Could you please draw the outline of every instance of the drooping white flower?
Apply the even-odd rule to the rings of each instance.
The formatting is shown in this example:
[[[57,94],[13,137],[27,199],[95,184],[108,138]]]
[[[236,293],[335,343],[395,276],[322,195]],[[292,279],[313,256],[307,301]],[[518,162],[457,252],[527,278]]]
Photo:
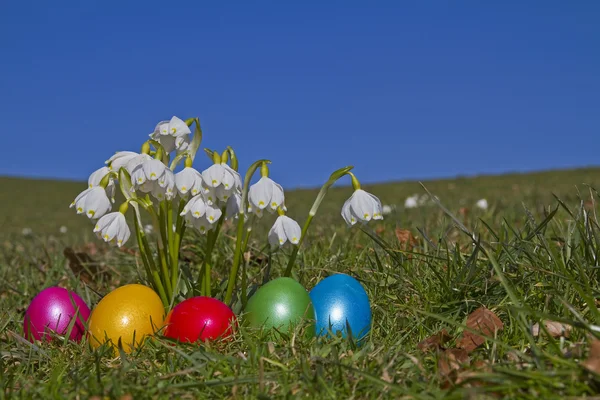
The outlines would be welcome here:
[[[102,187],[94,186],[95,187],[88,188],[79,194],[71,204],[69,208],[75,207],[78,215],[84,213],[91,219],[98,219],[111,210],[111,200],[107,197],[106,192]]]
[[[145,193],[151,193],[157,199],[161,201],[165,199],[169,200],[173,198],[175,194],[175,177],[171,170],[164,165],[161,161],[151,158],[139,165],[134,169],[131,175],[131,180],[135,189]]]
[[[263,176],[259,181],[251,186],[249,190],[249,201],[251,210],[260,216],[260,211],[266,209],[272,212],[277,210],[278,207],[282,207],[285,210],[284,204],[285,200],[284,192],[282,187],[267,176]]]
[[[476,204],[476,207],[483,210],[487,210],[489,205],[488,206],[488,201],[484,198],[479,200],[478,200]]]
[[[208,187],[216,188],[220,186],[227,190],[241,189],[241,178],[239,174],[225,163],[217,163],[219,164],[214,164],[202,172],[202,176],[205,182]]]
[[[138,165],[152,158],[147,154],[141,154],[129,151],[122,151],[118,152],[105,162],[108,166],[109,170],[117,172],[123,167],[131,174]]]
[[[225,163],[217,163],[219,164],[214,164],[202,172],[202,177],[204,181],[203,187],[203,191],[205,198],[209,204],[216,204],[217,199],[224,203],[237,191],[241,190],[242,183],[240,174]]]
[[[208,204],[204,200],[202,196],[193,196],[184,207],[180,215],[185,217],[186,222],[196,228],[203,234],[214,228],[216,223],[222,215],[222,211],[218,208]]]
[[[202,192],[202,186],[203,182],[202,175],[198,171],[190,167],[186,167],[175,175],[175,183],[179,193],[183,196],[190,192],[193,197]]]
[[[241,195],[239,192],[235,192],[232,196],[229,197],[226,204],[226,217],[224,218],[228,219],[237,217],[241,208],[241,202],[242,200]]]
[[[273,226],[270,230],[268,236],[269,243],[274,247],[279,246],[283,246],[287,242],[297,245],[299,243],[301,235],[301,229],[298,223],[294,220],[284,215],[280,215],[275,222]]]
[[[205,215],[207,204],[202,196],[194,196],[187,202],[180,214],[181,216],[185,216],[187,218],[199,218]]]
[[[108,167],[104,166],[95,171],[89,176],[88,181],[88,186],[89,188],[100,185],[100,183],[105,176],[111,172],[111,171]],[[116,190],[114,178],[110,177],[107,185],[105,189],[107,194],[114,204],[115,189]]]
[[[151,138],[158,141],[163,147],[166,152],[169,153],[176,149],[182,151],[186,149],[189,144],[189,135],[191,131],[185,122],[176,116],[173,116],[170,121],[160,121],[156,126],[154,130],[150,135]]]
[[[359,221],[365,223],[372,219],[377,220],[383,219],[382,212],[382,205],[379,199],[375,196],[361,189],[357,189],[349,199],[344,204],[342,208],[342,216],[348,225],[351,226],[355,224]]]
[[[419,196],[415,194],[416,195],[411,196],[406,198],[404,205],[405,208],[415,208],[419,206]]]
[[[116,244],[119,248],[127,241],[130,236],[130,230],[127,224],[124,214],[119,211],[116,211],[105,215],[98,220],[93,231],[100,238],[106,242]]]

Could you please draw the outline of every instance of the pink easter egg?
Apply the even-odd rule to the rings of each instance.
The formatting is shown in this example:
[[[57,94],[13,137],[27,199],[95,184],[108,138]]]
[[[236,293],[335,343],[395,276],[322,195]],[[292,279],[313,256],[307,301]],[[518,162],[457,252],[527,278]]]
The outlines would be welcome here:
[[[35,340],[42,340],[51,341],[51,336],[47,332],[54,332],[60,335],[65,335],[70,324],[73,318],[77,318],[69,335],[69,339],[75,341],[80,341],[85,332],[85,324],[90,314],[90,310],[86,304],[75,292],[59,287],[50,287],[43,290],[33,298],[25,313],[24,320],[24,333],[26,338],[32,342]]]

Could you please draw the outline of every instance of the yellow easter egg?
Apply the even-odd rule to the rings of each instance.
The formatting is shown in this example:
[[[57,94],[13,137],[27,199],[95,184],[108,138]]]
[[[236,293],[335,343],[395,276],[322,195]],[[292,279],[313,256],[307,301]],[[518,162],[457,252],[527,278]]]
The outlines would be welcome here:
[[[151,335],[163,326],[164,318],[164,307],[160,298],[153,290],[146,286],[138,284],[130,284],[118,288],[106,295],[95,307],[88,321],[88,331],[89,341],[95,349],[104,343],[109,341],[116,347],[120,338],[124,350],[128,353],[141,344],[145,337]]]

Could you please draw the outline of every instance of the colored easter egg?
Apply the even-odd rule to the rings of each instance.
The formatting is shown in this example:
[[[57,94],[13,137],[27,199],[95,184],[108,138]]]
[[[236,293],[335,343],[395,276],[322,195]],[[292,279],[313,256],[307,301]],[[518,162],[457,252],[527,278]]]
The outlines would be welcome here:
[[[69,335],[69,339],[75,341],[80,341],[85,332],[85,323],[90,315],[90,311],[87,305],[76,293],[60,287],[50,287],[43,290],[33,298],[25,313],[24,320],[24,333],[26,338],[33,342],[35,340],[42,340],[51,341],[50,331],[60,335],[64,335],[68,333],[69,326],[73,324],[72,328]]]
[[[347,326],[348,324],[353,337],[359,340],[365,337],[370,330],[371,322],[371,310],[368,295],[360,283],[351,276],[344,274],[335,274],[322,280],[309,292],[315,311],[317,335],[327,335],[330,331],[334,333],[340,332],[344,338],[348,336]]]
[[[110,342],[113,346],[117,346],[120,338],[125,352],[129,353],[143,342],[144,338],[159,330],[163,326],[164,316],[164,307],[160,298],[153,290],[146,286],[138,284],[130,284],[118,288],[103,297],[94,309],[89,319],[88,326],[91,345],[96,348],[106,342]]]
[[[281,277],[271,281],[259,288],[247,303],[245,320],[248,325],[252,327],[270,329],[274,328],[280,331],[288,331],[304,319],[314,320],[314,313],[309,294],[301,284],[291,278],[285,277]],[[314,329],[310,329],[311,337],[314,333]]]
[[[235,323],[236,318],[232,310],[225,303],[213,298],[201,296],[184,300],[173,308],[166,319],[164,336],[186,342],[191,342],[228,337],[232,332],[232,324]]]

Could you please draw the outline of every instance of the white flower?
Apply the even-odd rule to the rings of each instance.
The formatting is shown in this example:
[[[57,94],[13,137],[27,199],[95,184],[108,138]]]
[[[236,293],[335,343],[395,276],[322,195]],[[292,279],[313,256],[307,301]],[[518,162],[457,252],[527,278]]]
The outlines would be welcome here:
[[[147,234],[151,234],[153,232],[154,228],[155,227],[151,224],[147,224],[143,226],[144,233]]]
[[[180,151],[187,149],[189,142],[189,135],[191,131],[185,122],[174,115],[170,121],[162,121],[157,124],[153,133],[149,135],[153,139],[157,140],[163,147],[166,152],[169,153],[176,149]]]
[[[131,174],[137,166],[145,161],[152,159],[148,154],[141,154],[129,151],[122,151],[118,152],[105,162],[108,166],[109,170],[117,172],[123,167]]]
[[[203,192],[206,199],[210,204],[214,204],[218,198],[223,204],[237,191],[241,190],[242,182],[240,174],[225,163],[218,164],[214,164],[202,172],[202,177],[204,181]]]
[[[230,166],[225,163],[221,163],[219,164],[214,164],[202,172],[202,176],[205,182],[208,187],[216,188],[220,186],[227,190],[241,189],[241,177],[237,171],[233,170]]]
[[[22,229],[22,235],[27,237],[32,235],[33,232],[31,228],[30,228],[27,227]]]
[[[91,219],[96,219],[101,217],[111,209],[111,202],[103,188],[98,186],[94,186],[85,190],[78,195],[75,200],[71,203],[70,208],[75,207],[78,215],[84,213]]]
[[[415,208],[419,206],[418,202],[419,198],[419,196],[418,195],[414,195],[407,198],[406,199],[404,205],[405,208]]]
[[[392,213],[392,206],[387,205],[383,205],[382,210],[382,214],[384,215],[388,215]]]
[[[205,215],[207,204],[202,196],[193,196],[187,203],[180,214],[181,216],[185,216],[187,218],[199,218]]]
[[[488,209],[488,201],[485,199],[481,199],[477,201],[476,205],[479,209],[486,210]]]
[[[301,229],[298,223],[294,220],[284,215],[280,215],[275,222],[268,235],[268,239],[270,244],[275,247],[284,245],[288,241],[293,244],[298,244],[301,236]]]
[[[242,200],[241,195],[239,192],[235,192],[232,196],[229,197],[226,204],[227,205],[226,212],[226,219],[234,218],[238,215],[241,208],[241,202]]]
[[[130,236],[130,230],[127,224],[124,214],[118,211],[116,211],[105,215],[98,220],[93,231],[95,233],[106,242],[113,243],[120,247],[127,241]]]
[[[209,187],[204,184],[202,186],[202,192],[205,202],[210,205],[214,205],[217,201],[216,189],[212,187]]]
[[[59,232],[62,234],[66,234],[68,232],[68,228],[66,226],[62,226],[59,228]]]
[[[178,190],[182,197],[189,192],[192,196],[196,196],[198,194],[202,192],[202,185],[203,181],[202,176],[198,171],[190,167],[186,167],[175,175],[175,183]]]
[[[175,177],[171,170],[164,165],[161,161],[151,158],[137,166],[133,171],[131,175],[131,179],[135,189],[145,193],[151,193],[157,199],[161,201],[165,199],[169,200],[173,198],[175,194],[174,190],[175,186]]]
[[[359,221],[366,223],[372,219],[377,220],[383,219],[382,212],[382,206],[380,200],[375,196],[361,189],[357,189],[349,199],[344,203],[342,210],[342,216],[348,225],[351,226],[355,224]]]
[[[266,208],[271,211],[275,211],[280,206],[285,210],[284,202],[285,200],[283,188],[268,177],[263,176],[259,181],[250,187],[249,192],[249,201],[251,209],[258,215],[260,216],[260,212]]]
[[[206,203],[202,196],[196,196],[191,198],[185,206],[180,215],[185,217],[186,222],[190,224],[200,231],[203,234],[214,228],[215,224],[222,215],[222,211],[220,209]]]
[[[88,181],[88,187],[90,188],[95,186],[99,186],[101,181],[107,174],[111,172],[111,171],[108,167],[104,166],[95,171],[89,176]],[[110,177],[107,185],[105,189],[110,199],[114,203],[115,190],[116,190],[114,178]]]

